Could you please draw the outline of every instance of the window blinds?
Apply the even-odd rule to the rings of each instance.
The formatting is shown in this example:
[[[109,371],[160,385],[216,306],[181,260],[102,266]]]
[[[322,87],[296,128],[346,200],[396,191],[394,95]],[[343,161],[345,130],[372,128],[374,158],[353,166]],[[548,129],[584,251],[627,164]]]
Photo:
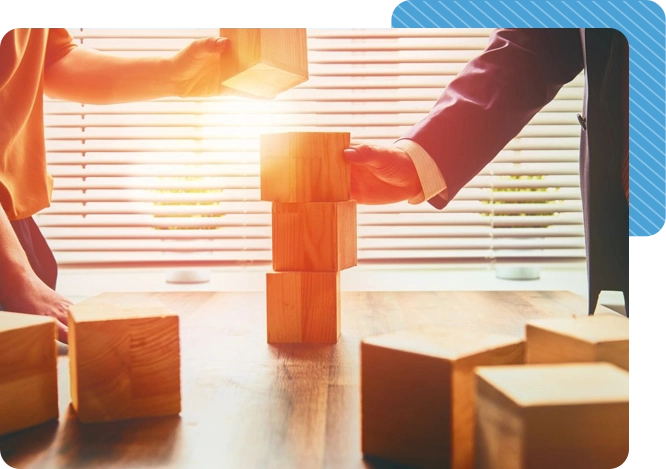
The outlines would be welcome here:
[[[36,217],[61,265],[84,266],[268,263],[271,258],[270,202],[259,201],[259,134],[286,131],[349,131],[353,142],[389,145],[428,113],[443,89],[470,59],[486,48],[491,29],[381,30],[313,30],[308,30],[310,80],[268,102],[238,98],[164,99],[122,105],[85,105],[46,99],[45,108],[48,165],[55,182],[51,206]],[[358,207],[358,262],[443,261],[460,262],[506,260],[575,260],[585,256],[578,170],[579,126],[575,116],[582,108],[583,76],[579,76],[562,90],[484,170],[465,187],[446,209],[439,212],[426,203]],[[77,42],[102,51],[126,56],[171,55],[195,38],[219,34],[215,29],[140,30],[70,29]]]

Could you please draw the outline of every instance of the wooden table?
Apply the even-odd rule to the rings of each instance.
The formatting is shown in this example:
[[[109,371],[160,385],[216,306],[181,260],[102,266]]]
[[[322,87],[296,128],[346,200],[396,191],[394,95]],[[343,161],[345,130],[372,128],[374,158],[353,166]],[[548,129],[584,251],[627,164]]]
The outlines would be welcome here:
[[[587,300],[568,292],[344,292],[342,299],[342,335],[337,345],[267,345],[266,340],[265,294],[199,292],[106,294],[107,298],[129,305],[162,304],[181,315],[182,390],[182,412],[179,416],[99,424],[80,424],[70,406],[68,357],[58,357],[60,420],[0,438],[0,452],[7,463],[14,468],[130,468],[138,467],[201,468],[385,468],[381,463],[364,461],[360,451],[359,343],[363,337],[397,330],[435,325],[466,327],[524,337],[524,324],[528,319],[586,314]],[[617,314],[601,307],[596,313]]]

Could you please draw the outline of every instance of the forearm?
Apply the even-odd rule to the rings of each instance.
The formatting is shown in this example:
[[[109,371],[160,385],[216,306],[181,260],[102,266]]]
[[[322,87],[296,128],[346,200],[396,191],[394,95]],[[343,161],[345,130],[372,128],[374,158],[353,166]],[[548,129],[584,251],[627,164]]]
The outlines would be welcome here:
[[[449,201],[472,178],[482,170],[522,129],[542,107],[552,100],[563,85],[573,79],[583,69],[582,52],[579,31],[568,29],[519,29],[496,31],[484,53],[471,61],[446,89],[428,116],[402,137],[418,142],[436,162],[446,180]]]
[[[177,94],[173,78],[172,64],[168,59],[153,57],[131,58],[114,56],[78,46],[52,65],[45,72],[45,92],[49,97],[93,104],[107,104],[142,101]]]

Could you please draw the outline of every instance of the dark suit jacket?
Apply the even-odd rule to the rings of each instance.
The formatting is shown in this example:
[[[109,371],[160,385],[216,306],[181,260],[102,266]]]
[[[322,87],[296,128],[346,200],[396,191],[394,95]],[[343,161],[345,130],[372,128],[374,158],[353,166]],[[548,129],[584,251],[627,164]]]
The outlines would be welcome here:
[[[506,29],[495,31],[486,50],[470,62],[445,90],[428,116],[404,136],[419,143],[436,161],[447,183],[449,201],[453,198],[464,185],[483,169],[532,118],[537,112],[553,99],[562,86],[572,80],[585,68],[586,91],[581,120],[582,124],[580,170],[586,241],[590,305],[589,313],[593,314],[600,290],[618,290],[624,292],[628,307],[628,205],[621,181],[623,128],[627,121],[621,110],[618,80],[609,80],[608,65],[613,36],[617,34],[626,41],[619,32],[609,29]],[[429,202],[438,208],[443,208],[448,201],[436,196]]]

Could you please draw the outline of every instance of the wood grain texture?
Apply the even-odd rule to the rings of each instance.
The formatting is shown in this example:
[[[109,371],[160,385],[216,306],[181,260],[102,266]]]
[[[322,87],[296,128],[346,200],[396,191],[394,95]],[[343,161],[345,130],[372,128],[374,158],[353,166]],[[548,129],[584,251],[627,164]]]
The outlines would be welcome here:
[[[538,320],[529,322],[526,327],[527,346],[526,351],[526,359],[528,363],[566,363],[606,361],[629,371],[629,320],[625,317],[600,314],[583,318],[576,317],[556,319]]]
[[[70,308],[69,316],[69,348],[72,404],[81,422],[97,422],[177,414],[181,411],[179,329],[178,316],[163,307],[130,308],[93,298]]]
[[[341,320],[340,315],[340,276],[338,272],[267,272],[266,283],[267,307],[267,343],[336,343],[340,335]]]
[[[10,433],[40,424],[58,418],[57,358],[56,337],[57,331],[55,319],[46,317],[0,311],[0,435]]]
[[[531,365],[508,367],[481,367],[476,369],[478,396],[477,423],[477,469],[606,469],[620,466],[629,454],[629,375],[625,370],[607,363]]]
[[[357,265],[357,234],[356,201],[345,202],[281,203],[276,202],[272,204],[272,263],[274,271],[294,271],[337,272]]]
[[[405,331],[366,338],[361,342],[362,448],[364,454],[403,464],[425,468],[439,468],[470,469],[474,467],[474,416],[475,397],[473,367],[482,365],[524,363],[524,342],[518,338],[460,328],[428,328],[414,331]]]
[[[266,134],[260,135],[260,174],[261,200],[288,203],[315,202],[337,202],[350,200],[351,167],[344,157],[342,151],[350,145],[350,134],[342,132],[289,132],[291,133]]]
[[[199,468],[214,467],[276,469],[297,468],[385,469],[392,466],[378,460],[363,459],[360,446],[360,342],[364,337],[402,330],[434,326],[461,327],[524,338],[526,322],[533,318],[587,316],[587,300],[570,292],[342,292],[342,333],[336,345],[266,344],[266,293],[184,292],[164,293],[110,293],[100,297],[105,301],[136,308],[158,304],[179,314],[182,358],[182,412],[177,416],[81,425],[70,406],[68,356],[58,357],[59,403],[62,417],[60,425],[46,424],[0,438],[0,451],[9,465],[19,469],[106,468]]]
[[[220,37],[226,37],[229,41],[228,49],[223,53],[223,64],[221,71],[223,86],[262,98],[271,98],[309,79],[306,29],[267,29],[249,28],[243,29],[221,28]]]

